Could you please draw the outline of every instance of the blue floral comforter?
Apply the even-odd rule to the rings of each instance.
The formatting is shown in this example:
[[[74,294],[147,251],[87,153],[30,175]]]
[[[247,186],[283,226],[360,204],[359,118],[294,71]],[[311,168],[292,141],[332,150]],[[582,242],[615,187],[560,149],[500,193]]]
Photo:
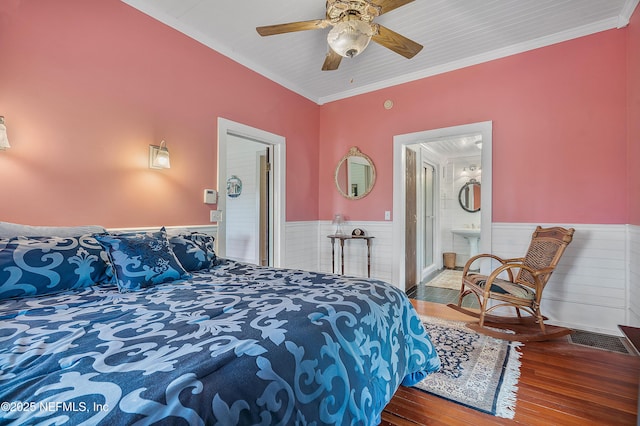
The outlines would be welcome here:
[[[192,279],[155,286],[139,292],[119,293],[115,287],[94,287],[53,295],[0,301],[0,424],[160,424],[211,425],[306,424],[378,424],[383,409],[400,384],[412,385],[440,367],[440,360],[407,296],[394,287],[379,281],[292,270],[264,268],[223,260],[221,265],[206,272],[195,273]]]

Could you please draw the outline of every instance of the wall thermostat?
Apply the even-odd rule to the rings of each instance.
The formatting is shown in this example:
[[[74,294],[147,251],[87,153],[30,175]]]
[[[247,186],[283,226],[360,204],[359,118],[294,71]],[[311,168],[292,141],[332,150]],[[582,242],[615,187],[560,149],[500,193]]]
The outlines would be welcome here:
[[[217,191],[212,189],[205,189],[204,192],[204,203],[207,204],[216,204],[217,202]]]

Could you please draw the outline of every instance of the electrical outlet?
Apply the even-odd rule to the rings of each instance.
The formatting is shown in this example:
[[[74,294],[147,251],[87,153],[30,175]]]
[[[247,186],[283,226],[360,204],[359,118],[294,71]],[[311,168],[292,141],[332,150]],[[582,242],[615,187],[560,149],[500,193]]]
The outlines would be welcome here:
[[[392,220],[391,219],[391,212],[389,211],[385,211],[385,212],[384,216],[386,221]]]

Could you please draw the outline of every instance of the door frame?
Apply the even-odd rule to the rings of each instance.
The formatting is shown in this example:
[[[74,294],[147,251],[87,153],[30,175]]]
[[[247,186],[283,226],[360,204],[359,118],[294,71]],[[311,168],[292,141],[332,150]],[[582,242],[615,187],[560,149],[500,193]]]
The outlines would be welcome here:
[[[248,139],[273,146],[273,162],[272,166],[273,180],[273,201],[271,205],[273,221],[272,240],[273,267],[283,267],[285,250],[286,193],[286,138],[269,132],[223,118],[219,116],[217,121],[218,129],[217,174],[218,197],[217,210],[222,211],[222,220],[217,224],[216,251],[221,258],[226,256],[226,224],[225,220],[226,202],[226,180],[227,168],[226,164],[227,152],[227,136],[231,135]]]
[[[406,163],[404,147],[408,145],[413,145],[433,140],[477,133],[482,134],[482,144],[481,163],[482,171],[481,230],[480,253],[491,253],[492,194],[492,121],[480,122],[393,136],[393,203],[392,240],[393,249],[392,276],[392,283],[405,292],[405,255],[404,251],[405,243],[405,200],[406,196],[404,171]]]

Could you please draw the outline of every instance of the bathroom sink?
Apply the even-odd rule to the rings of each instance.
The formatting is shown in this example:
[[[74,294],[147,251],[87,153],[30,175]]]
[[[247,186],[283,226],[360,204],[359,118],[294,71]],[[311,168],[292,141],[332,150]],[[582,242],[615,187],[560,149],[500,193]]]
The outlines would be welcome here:
[[[468,240],[470,248],[470,258],[478,254],[478,242],[481,234],[481,230],[477,228],[462,228],[460,229],[452,229],[451,232],[455,234],[463,237]]]
[[[455,234],[465,237],[465,238],[470,237],[474,237],[479,238],[480,236],[480,229],[474,228],[464,228],[460,229],[452,229],[452,232]]]

